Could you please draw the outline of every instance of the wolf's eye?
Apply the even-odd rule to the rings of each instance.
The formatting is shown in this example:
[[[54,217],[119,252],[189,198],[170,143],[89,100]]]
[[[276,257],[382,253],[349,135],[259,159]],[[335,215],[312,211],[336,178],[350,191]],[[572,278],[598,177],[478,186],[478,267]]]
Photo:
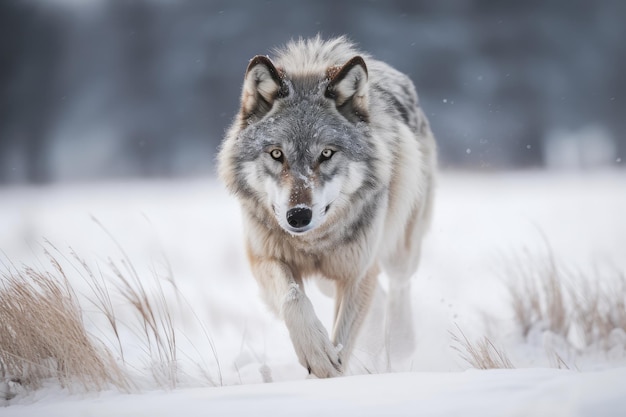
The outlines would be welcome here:
[[[327,148],[322,151],[320,157],[320,162],[322,162],[328,160],[332,157],[335,152],[332,150]]]
[[[283,157],[283,153],[281,150],[277,149],[272,149],[274,150],[270,151],[270,155],[274,160],[281,161],[282,163]]]

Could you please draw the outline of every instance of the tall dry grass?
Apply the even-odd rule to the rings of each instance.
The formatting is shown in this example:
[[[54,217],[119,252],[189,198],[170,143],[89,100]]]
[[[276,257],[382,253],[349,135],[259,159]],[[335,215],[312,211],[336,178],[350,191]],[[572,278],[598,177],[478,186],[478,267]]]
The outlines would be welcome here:
[[[52,380],[69,389],[90,391],[115,388],[125,392],[134,391],[145,386],[175,388],[185,374],[179,366],[179,352],[177,341],[180,332],[171,313],[176,310],[172,298],[178,301],[185,300],[176,287],[171,276],[165,282],[171,286],[177,297],[168,297],[160,279],[156,277],[141,277],[121,246],[122,259],[118,263],[108,258],[106,272],[90,267],[87,262],[71,250],[69,258],[47,241],[44,252],[52,268],[40,272],[26,265],[19,268],[9,262],[0,273],[0,382],[26,391],[39,388],[46,381]],[[214,343],[187,302],[189,308],[209,343],[212,357],[217,365],[217,380],[204,364],[197,364],[198,372],[208,385],[220,385],[223,381]],[[140,343],[143,359],[141,368],[128,362],[124,351],[125,345],[124,334],[133,334],[132,344]],[[98,336],[88,332],[84,322],[85,312],[94,308],[104,319],[105,325],[98,328]],[[70,265],[73,279],[82,279],[87,285],[87,295],[78,297],[63,265]],[[4,399],[11,399],[16,390],[5,389]]]
[[[570,303],[568,287],[572,284],[563,268],[558,266],[551,251],[546,257],[533,256],[526,252],[522,258],[514,259],[507,262],[507,287],[516,322],[525,338],[531,331],[539,326],[544,330],[548,330],[555,334],[566,335],[570,327],[569,311],[567,307]]]
[[[555,260],[551,250],[546,257],[538,257],[527,254],[522,258],[510,263],[511,267],[508,284],[508,290],[517,326],[524,338],[528,338],[534,332],[549,332],[560,337],[572,349],[579,353],[594,350],[606,351],[621,343],[622,347],[626,349],[626,278],[624,273],[615,268],[599,268],[589,271],[585,271]]]
[[[130,389],[131,383],[126,373],[114,359],[115,355],[88,334],[83,323],[81,307],[60,265],[53,260],[58,274],[47,272],[40,272],[28,267],[21,270],[12,270],[3,274],[0,289],[0,376],[4,381],[8,380],[28,389],[37,389],[45,379],[54,378],[64,387],[71,389],[79,385],[86,390],[100,390],[106,387],[115,386],[126,392]]]
[[[615,268],[597,268],[591,271],[584,271],[557,260],[551,247],[546,243],[545,255],[536,255],[526,250],[504,262],[505,268],[504,278],[516,329],[526,343],[535,343],[540,335],[549,365],[553,367],[571,369],[577,357],[588,354],[592,355],[603,354],[608,358],[611,351],[617,351],[622,357],[626,357],[626,276]],[[486,336],[478,340],[470,340],[457,325],[456,332],[451,332],[452,348],[458,352],[461,358],[471,366],[478,369],[511,368],[513,364],[503,347],[498,347]]]

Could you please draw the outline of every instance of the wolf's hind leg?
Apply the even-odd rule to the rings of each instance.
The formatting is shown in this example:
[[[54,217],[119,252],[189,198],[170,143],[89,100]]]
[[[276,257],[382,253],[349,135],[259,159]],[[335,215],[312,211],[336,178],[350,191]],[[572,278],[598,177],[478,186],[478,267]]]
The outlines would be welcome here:
[[[337,282],[337,288],[335,316],[335,322],[332,337],[333,344],[342,346],[339,355],[345,370],[345,368],[352,352],[360,328],[367,314],[375,289],[379,272],[379,267],[375,264],[367,271],[363,277],[353,282]]]
[[[416,341],[413,319],[411,293],[411,278],[416,270],[420,255],[420,249],[415,247],[409,259],[397,259],[384,267],[388,277],[389,285],[387,297],[387,304],[385,318],[385,344],[387,355],[387,366],[392,370],[402,371],[404,367],[408,365],[407,361],[415,351]]]

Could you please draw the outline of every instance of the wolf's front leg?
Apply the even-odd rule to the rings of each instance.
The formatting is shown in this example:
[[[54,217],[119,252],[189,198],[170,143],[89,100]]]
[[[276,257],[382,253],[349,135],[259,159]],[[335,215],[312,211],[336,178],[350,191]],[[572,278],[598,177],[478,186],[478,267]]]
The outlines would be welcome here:
[[[354,344],[360,328],[366,315],[374,293],[379,272],[378,266],[374,265],[363,276],[356,280],[349,282],[337,282],[336,314],[332,340],[337,346],[341,345],[340,358],[345,367],[354,347]]]
[[[288,266],[277,260],[255,260],[252,264],[253,272],[259,283],[265,300],[272,309],[284,320],[300,363],[311,373],[318,377],[323,378],[336,376],[342,374],[342,368],[338,354],[338,349],[331,343],[326,330],[315,314],[312,304],[304,292],[301,279],[293,276]]]

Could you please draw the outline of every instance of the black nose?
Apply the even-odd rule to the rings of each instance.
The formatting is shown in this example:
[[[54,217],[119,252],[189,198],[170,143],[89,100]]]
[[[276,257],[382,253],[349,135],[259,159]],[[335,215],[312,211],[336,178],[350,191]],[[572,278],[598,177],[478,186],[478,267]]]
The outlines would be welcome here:
[[[289,225],[295,228],[302,228],[310,224],[312,216],[312,210],[308,208],[304,207],[299,207],[288,210],[286,215],[287,221]]]

